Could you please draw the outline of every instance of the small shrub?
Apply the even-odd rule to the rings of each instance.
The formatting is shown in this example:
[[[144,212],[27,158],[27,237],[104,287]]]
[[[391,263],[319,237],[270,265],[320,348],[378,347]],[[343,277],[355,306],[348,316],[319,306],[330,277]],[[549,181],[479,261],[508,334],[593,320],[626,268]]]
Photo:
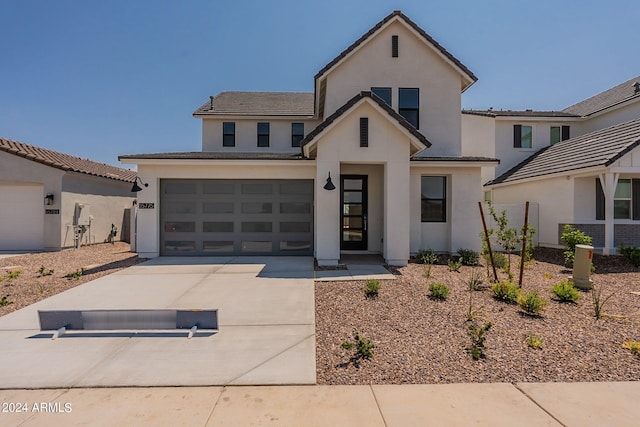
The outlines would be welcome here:
[[[494,298],[512,304],[516,304],[521,291],[517,285],[507,281],[496,283],[491,286],[491,290]]]
[[[55,272],[54,271],[53,269],[45,269],[44,265],[43,267],[42,265],[38,271],[37,270],[38,276],[39,277],[49,276],[51,275]]]
[[[532,291],[525,294],[520,294],[517,300],[519,307],[527,314],[536,316],[540,316],[542,311],[548,302],[541,297],[540,297],[536,291]]]
[[[551,279],[551,277],[552,277],[550,273],[546,272],[543,274],[543,278],[547,280]]]
[[[482,281],[482,274],[476,268],[472,273],[470,277],[467,281],[467,283],[469,291],[477,291],[481,289]]]
[[[83,276],[84,268],[81,268],[77,270],[64,276],[66,278],[69,280],[76,279],[78,279]]]
[[[416,252],[415,258],[418,262],[431,265],[439,263],[439,256],[437,252],[432,249],[428,248],[426,249],[421,249]]]
[[[3,307],[8,305],[13,304],[13,302],[8,300],[9,295],[5,295],[0,298],[0,307]]]
[[[378,293],[380,288],[380,284],[379,280],[373,279],[368,279],[366,282],[364,290],[366,298],[374,298],[378,296]]]
[[[594,286],[591,293],[592,295],[592,300],[594,308],[594,314],[597,320],[600,320],[604,315],[603,309],[608,300],[614,295],[612,294],[605,297],[602,296],[602,288],[597,288]]]
[[[622,347],[631,351],[631,353],[640,356],[640,342],[636,341],[628,341],[624,343],[623,343]]]
[[[494,251],[493,254],[493,258],[495,265],[496,269],[504,269],[507,267],[508,263],[507,257],[501,252]],[[491,264],[490,258],[488,252],[483,254],[483,256],[487,265]]]
[[[485,357],[484,351],[485,347],[485,341],[486,339],[485,334],[492,326],[491,322],[488,322],[481,326],[477,325],[474,321],[468,326],[468,334],[471,340],[471,346],[469,350],[474,360],[478,360]]]
[[[375,346],[371,341],[371,340],[361,337],[358,331],[354,331],[353,334],[354,342],[344,341],[341,343],[341,347],[346,350],[355,350],[353,358],[354,362],[360,359],[369,359],[373,357],[373,350]]]
[[[568,224],[565,224],[561,236],[561,240],[565,245],[564,257],[565,265],[569,267],[573,266],[575,246],[579,244],[586,245],[592,245],[592,238],[583,232],[574,228],[574,227]]]
[[[458,249],[459,260],[463,265],[468,266],[477,266],[479,263],[479,253],[473,250],[467,249]]]
[[[40,294],[43,294],[45,290],[45,286],[41,283],[40,282],[36,282],[35,286],[37,290],[38,290]]]
[[[457,261],[451,258],[450,258],[447,263],[450,271],[453,272],[459,272],[460,267],[462,266],[462,262],[459,260],[457,260]]]
[[[635,267],[640,266],[640,248],[635,246],[626,246],[625,247],[623,243],[617,250],[619,254],[623,256]]]
[[[21,272],[21,270],[14,270],[12,271],[8,271],[7,273],[6,280],[9,281],[15,279],[20,276]]]
[[[535,349],[542,349],[543,343],[543,339],[532,334],[529,334],[527,338],[526,342],[529,347]]]
[[[429,285],[430,297],[433,299],[441,300],[445,300],[448,296],[450,294],[450,290],[448,286],[442,283],[434,282]]]
[[[576,303],[580,300],[581,294],[579,290],[574,286],[573,282],[567,279],[563,279],[552,287],[552,292],[560,302],[565,302]]]

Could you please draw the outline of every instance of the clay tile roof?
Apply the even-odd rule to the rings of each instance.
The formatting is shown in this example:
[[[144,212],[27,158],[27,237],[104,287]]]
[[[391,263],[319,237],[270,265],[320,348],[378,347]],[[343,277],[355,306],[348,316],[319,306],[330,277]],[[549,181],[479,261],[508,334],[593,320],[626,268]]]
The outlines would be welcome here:
[[[640,93],[635,93],[634,83],[640,82],[640,75],[607,90],[566,108],[562,111],[581,116],[587,116],[626,101],[633,98],[640,98]]]
[[[250,116],[254,115],[261,116],[313,116],[314,112],[314,93],[278,92],[246,92],[229,91],[222,92],[213,98],[213,109],[211,109],[211,101],[207,101],[192,114],[197,115],[246,115]]]
[[[516,181],[531,178],[599,166],[607,167],[632,150],[640,145],[640,118],[593,132],[560,142],[542,149],[500,176],[484,185],[490,185]]]
[[[7,139],[0,138],[0,150],[36,162],[52,167],[66,171],[78,172],[90,175],[127,182],[133,182],[136,176],[136,172],[101,163],[96,162],[28,144],[23,143]]]

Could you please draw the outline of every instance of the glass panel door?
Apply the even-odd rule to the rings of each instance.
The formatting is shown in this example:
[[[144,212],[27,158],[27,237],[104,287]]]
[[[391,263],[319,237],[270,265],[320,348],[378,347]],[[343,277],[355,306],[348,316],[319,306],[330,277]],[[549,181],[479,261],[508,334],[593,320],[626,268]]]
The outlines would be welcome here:
[[[341,175],[341,250],[367,250],[367,175]]]

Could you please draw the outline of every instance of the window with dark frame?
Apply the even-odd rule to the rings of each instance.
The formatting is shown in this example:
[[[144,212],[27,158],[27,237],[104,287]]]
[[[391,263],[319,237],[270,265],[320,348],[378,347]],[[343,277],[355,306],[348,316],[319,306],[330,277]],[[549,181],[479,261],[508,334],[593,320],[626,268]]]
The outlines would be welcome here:
[[[551,126],[550,131],[550,145],[569,139],[570,139],[570,126],[562,125],[564,126]]]
[[[368,147],[368,130],[369,132],[368,123],[368,118],[366,117],[361,117],[360,120],[360,147]]]
[[[270,123],[266,122],[259,122],[257,125],[257,147],[269,147],[269,139]]]
[[[532,127],[524,125],[514,125],[514,142],[513,144],[514,148],[528,148],[526,149],[532,148]]]
[[[398,35],[392,35],[392,57],[397,58],[399,55],[399,39]]]
[[[383,100],[387,105],[391,106],[392,100],[392,91],[391,87],[371,87],[371,92]]]
[[[304,137],[304,123],[292,123],[291,130],[291,146],[294,147],[300,147],[301,142]]]
[[[235,122],[223,122],[223,147],[235,147]]]
[[[398,113],[403,117],[417,129],[419,129],[419,88],[399,88],[398,109]]]
[[[446,206],[447,202],[446,193],[446,176],[421,176],[421,222],[446,222]]]
[[[627,179],[619,179],[617,183],[613,199],[614,209],[614,219],[631,219],[635,221],[640,220],[640,179]],[[605,196],[599,179],[596,177],[596,220],[605,220]]]

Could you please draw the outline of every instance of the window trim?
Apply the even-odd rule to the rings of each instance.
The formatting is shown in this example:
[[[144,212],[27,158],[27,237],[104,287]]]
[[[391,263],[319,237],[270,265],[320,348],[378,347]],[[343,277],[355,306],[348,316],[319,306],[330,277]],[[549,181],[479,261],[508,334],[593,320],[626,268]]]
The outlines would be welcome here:
[[[301,147],[300,143],[304,137],[304,123],[302,122],[294,122],[292,123],[291,124],[291,146],[294,147]],[[301,133],[295,133],[296,127],[301,127],[302,129],[301,128]]]
[[[236,129],[235,122],[223,122],[222,128],[223,137],[222,146],[225,147],[235,147],[235,141]],[[231,125],[233,129],[232,128],[232,132],[227,132],[227,128],[226,130],[227,125]],[[231,140],[228,144],[227,140],[227,137],[231,137]]]
[[[421,178],[421,223],[447,223],[447,206],[448,200],[447,187],[447,183],[448,177],[445,175],[422,175]],[[443,198],[427,198],[423,196],[422,187],[423,185],[422,178],[441,178],[443,187],[442,192]],[[425,220],[424,215],[422,208],[422,204],[424,200],[442,201],[442,210],[440,214],[440,218],[436,219],[429,219]]]
[[[419,88],[398,88],[398,113],[417,129],[419,129],[420,123],[420,92]],[[405,91],[416,91],[417,107],[402,107],[402,93]],[[414,125],[403,113],[403,111],[416,111],[416,122]]]
[[[570,126],[566,125],[559,125],[557,126],[550,126],[550,145],[553,145],[559,142],[564,141],[570,139]],[[554,141],[553,135],[554,129],[557,129],[558,134],[557,136],[558,140]]]
[[[533,149],[533,127],[529,125],[514,124],[513,127],[513,148],[519,148],[528,150]],[[530,130],[529,146],[527,147],[522,145],[523,128],[529,128]]]
[[[257,122],[257,147],[266,148],[270,146],[270,122]],[[261,127],[266,128],[266,132],[265,133],[263,128],[261,133]]]

